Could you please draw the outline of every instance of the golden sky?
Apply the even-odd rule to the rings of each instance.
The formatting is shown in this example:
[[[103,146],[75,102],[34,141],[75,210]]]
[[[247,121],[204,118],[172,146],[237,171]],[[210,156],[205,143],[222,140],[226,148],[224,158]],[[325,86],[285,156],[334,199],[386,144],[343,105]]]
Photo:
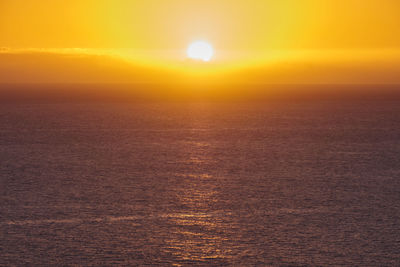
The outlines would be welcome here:
[[[88,68],[98,67],[108,74],[112,68],[109,81],[133,81],[127,62],[137,65],[155,68],[161,66],[187,70],[189,64],[184,57],[187,45],[196,40],[206,40],[215,47],[215,59],[206,66],[189,66],[197,72],[211,74],[224,69],[236,68],[257,69],[256,73],[263,71],[273,77],[264,82],[301,82],[291,77],[299,77],[303,74],[302,82],[398,83],[400,40],[400,1],[396,0],[209,0],[149,0],[143,1],[121,0],[0,0],[0,71],[0,82],[14,81],[67,81],[97,80]],[[90,78],[78,77],[70,73],[66,61],[71,65],[77,65]],[[51,72],[52,78],[46,78],[46,72]]]

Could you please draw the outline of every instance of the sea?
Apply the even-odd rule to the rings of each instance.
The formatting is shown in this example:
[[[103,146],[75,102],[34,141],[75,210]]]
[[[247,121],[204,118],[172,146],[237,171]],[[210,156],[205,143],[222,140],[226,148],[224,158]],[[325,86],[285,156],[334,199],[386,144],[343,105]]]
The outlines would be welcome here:
[[[63,103],[1,103],[0,108],[0,266],[308,266],[400,266],[400,101],[331,101],[286,101],[225,102]]]

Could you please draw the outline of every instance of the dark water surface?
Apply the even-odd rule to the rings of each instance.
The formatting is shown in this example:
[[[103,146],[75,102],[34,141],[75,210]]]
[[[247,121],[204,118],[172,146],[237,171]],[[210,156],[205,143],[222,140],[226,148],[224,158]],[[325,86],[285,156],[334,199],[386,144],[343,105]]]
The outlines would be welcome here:
[[[322,103],[272,104],[56,104],[47,105],[31,104],[0,105],[0,265],[10,266],[33,265],[40,266],[57,265],[109,266],[114,264],[131,265],[189,266],[193,265],[282,266],[400,266],[400,103]]]

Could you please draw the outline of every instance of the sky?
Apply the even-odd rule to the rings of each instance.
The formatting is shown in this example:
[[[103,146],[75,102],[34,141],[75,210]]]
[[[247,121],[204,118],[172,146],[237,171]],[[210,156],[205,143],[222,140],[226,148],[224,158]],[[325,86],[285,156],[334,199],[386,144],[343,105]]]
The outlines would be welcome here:
[[[213,75],[241,70],[245,75],[238,80],[258,79],[264,83],[400,83],[397,73],[400,69],[400,2],[396,0],[256,0],[201,0],[152,0],[140,1],[118,0],[0,0],[0,82],[123,82],[150,81],[154,79],[154,71],[147,77],[133,74],[156,68],[183,73],[187,72],[204,75]],[[185,52],[188,45],[195,40],[205,40],[215,48],[215,56],[209,64],[201,64],[187,61]],[[262,72],[267,79],[262,80]],[[100,72],[105,75],[95,75]]]

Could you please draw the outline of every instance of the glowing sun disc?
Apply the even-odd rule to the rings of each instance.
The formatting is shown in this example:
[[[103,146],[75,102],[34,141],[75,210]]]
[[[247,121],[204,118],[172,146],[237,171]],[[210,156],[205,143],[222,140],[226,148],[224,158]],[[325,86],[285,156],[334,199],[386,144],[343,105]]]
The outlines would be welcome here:
[[[208,43],[204,41],[198,41],[191,43],[187,50],[187,57],[196,60],[201,60],[207,62],[211,60],[213,56],[214,52],[213,47]]]

